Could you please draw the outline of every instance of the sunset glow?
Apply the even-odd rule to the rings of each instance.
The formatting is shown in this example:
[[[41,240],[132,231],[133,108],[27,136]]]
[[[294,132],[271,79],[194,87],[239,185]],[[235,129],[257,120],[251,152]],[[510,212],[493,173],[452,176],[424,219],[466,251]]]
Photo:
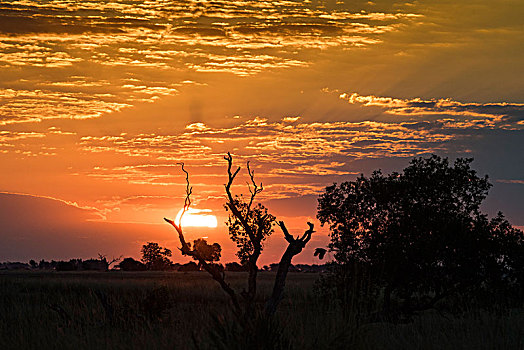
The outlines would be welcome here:
[[[524,349],[524,71],[524,0],[52,0],[0,0],[0,349],[192,349],[425,349]]]
[[[218,224],[216,216],[207,213],[211,213],[211,210],[190,208],[183,215],[181,223],[182,227],[203,227],[216,228]],[[180,222],[180,217],[182,216],[183,210],[180,210],[177,215],[175,221],[176,223]]]
[[[473,167],[490,176],[493,187],[485,206],[491,216],[501,209],[513,224],[524,227],[524,77],[522,49],[524,2],[519,0],[502,1],[400,1],[263,1],[131,0],[66,2],[55,0],[0,1],[0,201],[3,234],[0,238],[0,260],[7,260],[94,256],[98,253],[137,256],[140,242],[159,241],[178,253],[176,236],[163,220],[164,215],[173,219],[177,210],[183,206],[187,183],[178,163],[183,162],[191,180],[193,206],[183,219],[182,226],[213,228],[212,239],[223,245],[230,243],[225,222],[226,152],[231,152],[237,165],[242,167],[232,191],[249,197],[245,167],[247,160],[265,189],[257,198],[296,235],[303,232],[306,221],[314,222],[318,231],[310,247],[326,246],[329,232],[316,221],[317,197],[325,187],[380,168],[384,173],[402,170],[412,158],[433,153],[450,158],[473,157]],[[267,245],[263,263],[272,263],[286,243],[278,229]],[[223,261],[235,260],[234,247],[222,250]],[[39,214],[40,225],[19,218]],[[298,260],[313,262],[311,247]],[[187,258],[174,252],[173,261]]]

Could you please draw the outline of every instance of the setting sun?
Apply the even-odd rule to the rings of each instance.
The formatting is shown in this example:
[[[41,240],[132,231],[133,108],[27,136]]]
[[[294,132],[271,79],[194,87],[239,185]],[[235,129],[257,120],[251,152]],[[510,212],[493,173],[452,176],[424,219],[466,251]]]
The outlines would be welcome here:
[[[213,228],[217,227],[217,217],[209,213],[213,212],[209,209],[197,209],[189,208],[185,213],[182,219],[182,223],[181,223],[183,227],[208,227]],[[175,222],[179,222],[183,210],[180,210],[177,214]]]

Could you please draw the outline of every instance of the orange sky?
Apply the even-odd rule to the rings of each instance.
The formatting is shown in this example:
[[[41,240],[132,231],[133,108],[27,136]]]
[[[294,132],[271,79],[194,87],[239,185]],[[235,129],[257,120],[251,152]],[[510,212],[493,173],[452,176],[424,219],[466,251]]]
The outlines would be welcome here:
[[[0,1],[0,219],[0,261],[84,257],[93,257],[98,253],[138,257],[141,244],[154,240],[176,251],[176,236],[162,218],[175,216],[183,203],[185,180],[177,162],[185,161],[194,189],[195,208],[211,210],[220,223],[216,229],[187,229],[188,240],[205,236],[224,245],[224,261],[234,260],[234,248],[226,238],[223,183],[227,180],[224,154],[230,150],[239,166],[250,160],[258,180],[264,182],[263,203],[296,234],[305,231],[307,220],[315,220],[316,198],[325,186],[381,167],[386,172],[404,168],[411,157],[433,153],[454,158],[460,156],[475,157],[474,167],[494,184],[484,208],[490,215],[501,209],[515,226],[524,226],[522,199],[524,195],[524,48],[522,44],[524,5],[520,0],[427,1],[160,1],[23,1]],[[278,228],[260,261],[265,264],[277,261],[285,244]],[[311,250],[328,242],[327,230],[319,228],[313,240],[295,262],[315,262]],[[247,192],[246,177],[239,177],[235,193]],[[183,260],[177,250],[173,260]]]

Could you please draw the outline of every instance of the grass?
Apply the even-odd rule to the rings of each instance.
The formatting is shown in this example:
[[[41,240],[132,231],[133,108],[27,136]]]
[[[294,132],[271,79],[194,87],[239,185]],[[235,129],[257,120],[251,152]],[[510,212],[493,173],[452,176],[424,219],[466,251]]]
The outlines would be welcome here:
[[[205,348],[209,335],[209,327],[216,327],[216,316],[227,315],[229,302],[227,297],[206,273],[152,272],[129,273],[119,272],[98,273],[94,272],[11,272],[0,272],[0,349],[183,349],[193,349],[195,340]],[[471,310],[461,315],[440,314],[434,311],[425,312],[408,324],[374,323],[355,327],[352,322],[345,321],[335,302],[318,298],[313,289],[318,275],[306,273],[291,273],[288,278],[285,299],[278,310],[274,327],[288,340],[291,349],[524,349],[524,308],[508,310]],[[272,289],[273,273],[262,272],[259,279],[260,302]],[[228,273],[228,281],[239,290],[243,289],[245,273]],[[229,325],[223,324],[225,330]]]

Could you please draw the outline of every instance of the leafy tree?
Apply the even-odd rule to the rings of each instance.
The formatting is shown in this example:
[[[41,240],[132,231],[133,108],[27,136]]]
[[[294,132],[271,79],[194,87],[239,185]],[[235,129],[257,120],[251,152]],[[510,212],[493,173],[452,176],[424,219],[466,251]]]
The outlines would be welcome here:
[[[124,259],[117,265],[121,270],[126,271],[143,271],[147,270],[145,264],[130,257]]]
[[[29,262],[29,266],[30,265],[32,269],[36,269],[38,266],[38,265],[35,260],[31,259]]]
[[[172,264],[168,257],[172,256],[171,250],[167,248],[160,247],[158,243],[152,242],[148,242],[147,244],[143,245],[141,250],[142,254],[142,261],[145,265],[148,270],[165,270],[170,268]]]
[[[387,314],[391,311],[392,297],[396,297],[402,310],[407,313],[432,307],[438,301],[452,294],[488,285],[513,285],[522,280],[522,260],[518,259],[524,254],[524,239],[522,231],[514,229],[501,214],[491,220],[479,211],[491,185],[486,177],[480,177],[470,166],[472,159],[457,159],[451,166],[447,159],[433,155],[428,158],[415,158],[403,172],[384,175],[379,171],[374,171],[370,177],[360,176],[355,180],[327,187],[319,199],[318,218],[322,224],[329,224],[331,231],[330,250],[334,252],[335,261],[334,280],[338,283],[339,293],[347,302],[348,288],[357,286],[366,287],[369,295],[382,295],[382,307]]]
[[[189,263],[183,264],[179,267],[178,271],[182,272],[186,272],[199,271],[200,269],[198,265],[195,262],[191,261]]]
[[[226,263],[225,268],[226,271],[237,272],[244,272],[248,270],[248,268],[244,265],[242,265],[237,262],[228,262],[230,263]]]
[[[71,259],[68,261],[58,261],[56,268],[57,271],[73,271],[80,270],[81,268],[82,260],[80,259]]]
[[[244,200],[242,196],[237,196],[234,201],[234,205],[239,209],[239,211],[246,221],[260,237],[260,253],[263,249],[263,242],[274,232],[273,227],[276,218],[268,212],[267,208],[258,202],[254,207]],[[225,225],[228,227],[230,238],[237,246],[238,250],[236,254],[239,259],[241,264],[247,266],[250,258],[254,256],[255,251],[253,242],[249,237],[238,217],[231,212]],[[226,204],[226,211],[232,212]]]
[[[81,265],[81,269],[84,270],[103,271],[107,271],[109,266],[107,260],[103,259],[90,259],[82,261]]]
[[[43,259],[39,262],[38,267],[40,269],[47,269],[47,270],[55,268],[56,264],[56,262],[55,261],[51,262],[46,261]]]
[[[221,256],[221,247],[218,243],[208,244],[205,239],[200,238],[193,241],[193,246],[192,251],[198,254],[192,254],[193,259],[198,260],[195,255],[199,256],[204,260],[211,263],[215,261],[219,261]],[[185,255],[189,255],[184,253],[183,253]]]

